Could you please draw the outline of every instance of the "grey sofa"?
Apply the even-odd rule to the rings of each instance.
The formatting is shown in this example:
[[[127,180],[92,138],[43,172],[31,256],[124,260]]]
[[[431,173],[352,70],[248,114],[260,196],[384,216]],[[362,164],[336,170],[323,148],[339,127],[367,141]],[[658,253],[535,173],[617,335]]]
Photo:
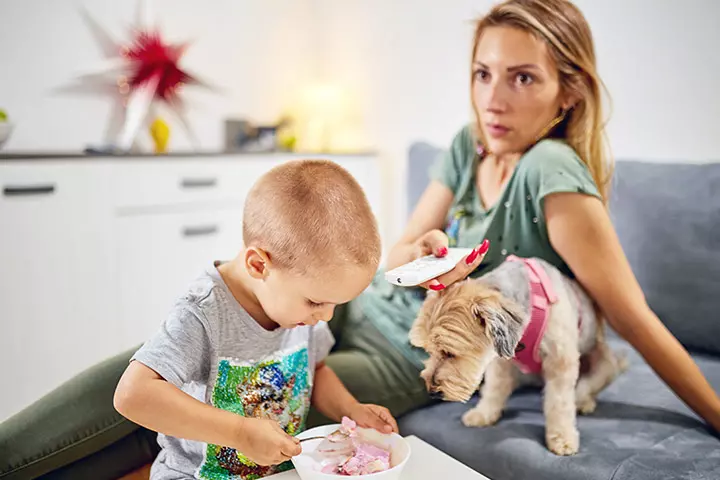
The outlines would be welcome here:
[[[440,403],[409,414],[400,419],[402,434],[415,434],[493,480],[567,480],[588,479],[609,480],[720,479],[720,440],[672,392],[626,342],[611,334],[613,347],[627,352],[631,363],[630,369],[601,394],[596,413],[578,419],[581,442],[580,452],[574,457],[556,457],[545,448],[541,390],[529,389],[514,393],[500,422],[488,429],[465,428],[459,418],[471,405]],[[622,161],[617,164],[610,207],[612,218],[628,258],[652,308],[668,327],[689,350],[716,391],[720,391],[720,164],[690,165]],[[427,182],[427,168],[442,150],[424,143],[411,146],[409,158],[409,204],[411,209]]]

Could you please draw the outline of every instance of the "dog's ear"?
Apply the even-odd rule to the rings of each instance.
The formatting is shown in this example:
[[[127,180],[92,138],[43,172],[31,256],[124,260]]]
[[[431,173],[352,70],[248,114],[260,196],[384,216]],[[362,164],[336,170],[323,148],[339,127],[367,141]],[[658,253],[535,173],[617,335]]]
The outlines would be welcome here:
[[[409,333],[409,340],[412,345],[419,348],[425,348],[427,341],[428,333],[425,325],[425,321],[423,316],[419,316],[415,321]]]
[[[491,340],[495,350],[500,357],[510,359],[515,355],[515,350],[522,336],[523,330],[523,315],[519,308],[510,302],[497,299],[486,299],[474,305],[473,311],[480,322],[484,324],[486,333]]]
[[[419,348],[426,348],[429,333],[427,323],[430,317],[432,310],[440,297],[439,293],[434,291],[428,291],[426,298],[418,313],[418,315],[409,333],[409,340],[412,345]]]

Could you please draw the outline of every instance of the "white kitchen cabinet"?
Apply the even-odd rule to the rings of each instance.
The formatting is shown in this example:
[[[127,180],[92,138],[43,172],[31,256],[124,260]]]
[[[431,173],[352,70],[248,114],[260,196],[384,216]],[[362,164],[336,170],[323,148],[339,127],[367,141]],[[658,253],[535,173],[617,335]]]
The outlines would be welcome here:
[[[79,163],[69,164],[57,162],[34,165],[31,169],[18,164],[0,166],[0,333],[0,378],[3,394],[0,398],[0,418],[32,401],[89,364],[102,359],[113,346],[112,340],[118,325],[105,319],[113,313],[108,303],[112,280],[108,267],[107,227],[111,221],[103,192],[106,178],[102,166]]]
[[[187,284],[215,260],[234,258],[242,244],[242,207],[248,191],[257,177],[279,163],[301,157],[294,154],[216,155],[212,156],[32,158],[0,156],[0,386],[0,422],[79,372],[102,359],[139,344],[153,334]],[[375,213],[380,219],[380,175],[373,156],[316,156],[312,158],[328,158],[349,169],[364,189]]]
[[[148,208],[188,206],[194,208],[205,205],[221,205],[242,203],[252,181],[274,166],[287,159],[277,155],[270,155],[262,157],[253,157],[240,161],[230,159],[205,158],[191,161],[179,159],[164,160],[140,159],[129,162],[115,173],[113,183],[113,204],[123,211],[147,210]]]
[[[233,258],[239,251],[242,244],[242,209],[223,210],[127,216],[118,218],[115,224],[116,257],[120,266],[117,271],[118,285],[116,293],[117,311],[122,332],[122,348],[129,348],[141,343],[154,333],[165,318],[173,303],[184,291],[189,283],[211,265],[213,260],[227,260]]]

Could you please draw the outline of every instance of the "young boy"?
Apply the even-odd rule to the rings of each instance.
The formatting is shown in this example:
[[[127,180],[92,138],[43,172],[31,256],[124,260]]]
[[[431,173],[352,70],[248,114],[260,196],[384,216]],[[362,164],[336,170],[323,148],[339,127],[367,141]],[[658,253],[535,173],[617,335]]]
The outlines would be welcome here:
[[[115,408],[127,418],[157,432],[161,451],[150,470],[152,480],[201,479],[254,479],[291,468],[287,461],[302,451],[293,435],[303,430],[310,404],[330,419],[339,420],[346,415],[361,425],[386,432],[397,431],[396,422],[386,408],[358,403],[323,361],[335,342],[326,322],[330,320],[335,306],[350,301],[368,286],[379,264],[380,242],[375,220],[361,188],[345,170],[329,161],[292,161],[273,168],[254,185],[246,199],[243,222],[244,247],[237,257],[228,263],[217,262],[199,277],[176,303],[160,331],[136,352],[115,391]]]

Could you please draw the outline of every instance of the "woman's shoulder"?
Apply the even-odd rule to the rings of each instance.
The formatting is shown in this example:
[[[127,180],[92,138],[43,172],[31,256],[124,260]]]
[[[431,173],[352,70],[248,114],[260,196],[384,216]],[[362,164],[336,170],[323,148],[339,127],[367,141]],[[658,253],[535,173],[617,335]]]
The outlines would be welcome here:
[[[560,192],[580,192],[601,197],[589,168],[582,160],[576,151],[565,141],[557,139],[543,139],[525,153],[518,166],[518,175],[524,179],[524,183],[531,191],[530,193],[540,199],[551,193]]]
[[[584,170],[589,171],[587,167],[575,150],[565,141],[557,139],[543,139],[525,153],[520,164],[525,170],[532,171],[540,170],[541,172],[548,173],[560,170]]]
[[[475,137],[473,125],[471,124],[466,124],[454,136],[450,146],[450,149],[454,156],[459,160],[466,161],[475,156],[477,142]]]

